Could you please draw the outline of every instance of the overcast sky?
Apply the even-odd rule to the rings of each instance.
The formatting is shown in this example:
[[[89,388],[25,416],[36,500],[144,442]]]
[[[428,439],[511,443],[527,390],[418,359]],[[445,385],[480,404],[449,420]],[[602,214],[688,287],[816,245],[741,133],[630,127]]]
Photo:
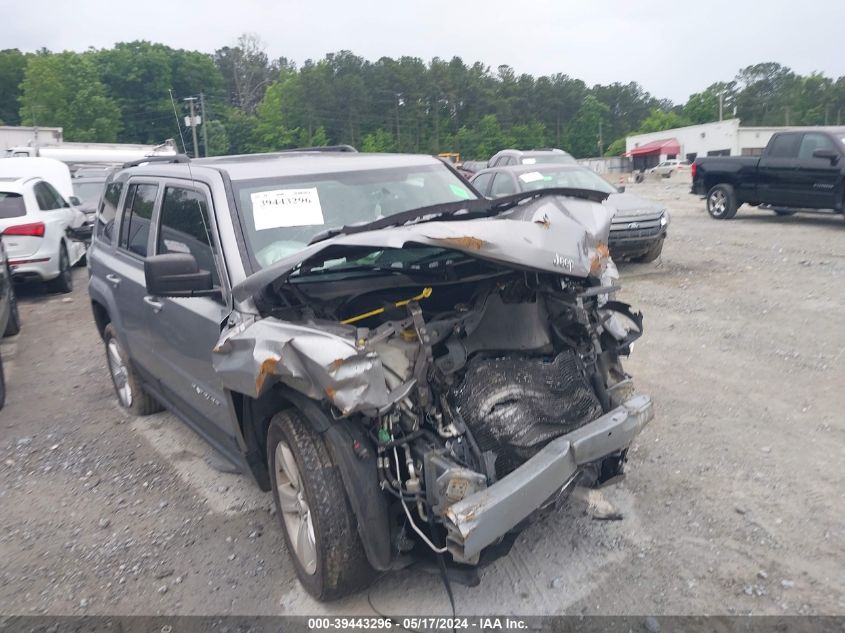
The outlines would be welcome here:
[[[679,102],[716,81],[731,80],[739,68],[758,62],[776,61],[804,74],[817,70],[835,78],[845,75],[845,57],[842,53],[845,4],[842,0],[731,0],[663,0],[659,2],[624,0],[311,0],[307,2],[284,0],[132,0],[4,0],[1,48],[72,50],[108,47],[119,41],[146,39],[177,47],[208,52],[233,43],[242,32],[256,33],[265,41],[270,57],[286,56],[298,63],[344,48],[373,61],[383,56],[462,57],[465,62],[482,61],[493,69],[502,64],[512,65],[517,73],[546,74],[562,72],[591,84],[636,81],[655,96]]]

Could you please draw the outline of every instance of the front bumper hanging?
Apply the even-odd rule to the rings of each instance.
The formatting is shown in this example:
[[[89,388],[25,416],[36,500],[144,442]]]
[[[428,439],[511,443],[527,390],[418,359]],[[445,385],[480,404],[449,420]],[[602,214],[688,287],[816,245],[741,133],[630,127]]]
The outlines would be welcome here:
[[[653,406],[650,397],[641,395],[627,400],[622,405],[572,432],[553,440],[528,461],[498,482],[455,503],[446,510],[444,520],[448,532],[447,545],[455,560],[466,563],[475,560],[482,550],[499,539],[535,511],[572,479],[580,467],[625,449],[653,417]]]

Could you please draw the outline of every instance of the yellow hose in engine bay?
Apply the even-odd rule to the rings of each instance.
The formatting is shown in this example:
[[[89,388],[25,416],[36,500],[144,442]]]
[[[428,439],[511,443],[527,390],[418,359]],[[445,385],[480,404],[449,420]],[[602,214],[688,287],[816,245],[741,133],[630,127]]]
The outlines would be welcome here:
[[[393,304],[397,309],[405,306],[412,301],[418,301],[430,297],[433,291],[432,287],[425,287],[419,295],[411,298],[399,301]],[[379,308],[341,321],[342,324],[350,324],[385,312],[386,308]]]

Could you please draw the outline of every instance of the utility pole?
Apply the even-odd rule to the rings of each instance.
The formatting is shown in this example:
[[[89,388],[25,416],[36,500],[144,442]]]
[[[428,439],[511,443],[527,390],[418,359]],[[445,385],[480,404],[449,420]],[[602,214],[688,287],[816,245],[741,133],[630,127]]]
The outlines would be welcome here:
[[[201,120],[203,140],[204,152],[204,156],[208,158],[208,147],[207,126],[207,122],[204,103],[204,95],[201,91],[200,96],[200,104]]]
[[[720,91],[719,96],[719,121],[721,122],[723,119],[723,107],[724,93]]]
[[[198,147],[198,141],[196,127],[196,118],[195,107],[196,97],[188,97],[183,99],[189,103],[190,113],[189,124],[192,130],[193,148],[193,158],[199,158]]]
[[[598,156],[600,157],[602,154],[603,145],[602,130],[602,122],[600,118],[599,122],[598,139],[597,147],[598,145]]]

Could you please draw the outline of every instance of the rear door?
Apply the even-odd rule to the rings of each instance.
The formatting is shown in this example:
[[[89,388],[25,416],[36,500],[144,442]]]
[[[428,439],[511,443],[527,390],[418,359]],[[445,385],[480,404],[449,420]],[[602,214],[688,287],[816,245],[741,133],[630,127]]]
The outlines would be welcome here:
[[[774,205],[793,206],[805,206],[797,184],[798,153],[803,133],[797,132],[785,132],[773,137],[766,149],[758,164],[757,177],[758,194],[760,202]]]
[[[146,296],[145,315],[155,356],[155,373],[167,397],[214,443],[230,449],[235,442],[234,431],[231,427],[224,390],[212,366],[212,350],[218,340],[230,310],[227,306],[228,286],[215,226],[210,191],[202,183],[190,183],[175,179],[164,181],[162,198],[156,214],[153,254],[188,253],[194,255],[201,269],[211,271],[215,287],[220,289],[220,295],[213,297],[170,298]]]
[[[160,186],[154,181],[130,178],[119,217],[117,246],[110,264],[110,270],[105,276],[106,281],[111,287],[120,316],[120,330],[124,336],[123,342],[133,363],[150,380],[155,361],[147,323],[150,311],[146,298],[146,286],[144,270],[144,259],[149,252],[151,240],[151,225],[154,207],[160,195]]]
[[[800,198],[802,206],[813,208],[833,208],[837,200],[841,198],[841,192],[838,188],[841,180],[841,164],[842,158],[840,150],[831,138],[824,134],[817,132],[808,132],[803,135],[799,148],[797,169],[794,181],[797,194]],[[814,158],[813,153],[817,150],[830,150],[840,155],[840,161],[833,163],[828,158]]]

